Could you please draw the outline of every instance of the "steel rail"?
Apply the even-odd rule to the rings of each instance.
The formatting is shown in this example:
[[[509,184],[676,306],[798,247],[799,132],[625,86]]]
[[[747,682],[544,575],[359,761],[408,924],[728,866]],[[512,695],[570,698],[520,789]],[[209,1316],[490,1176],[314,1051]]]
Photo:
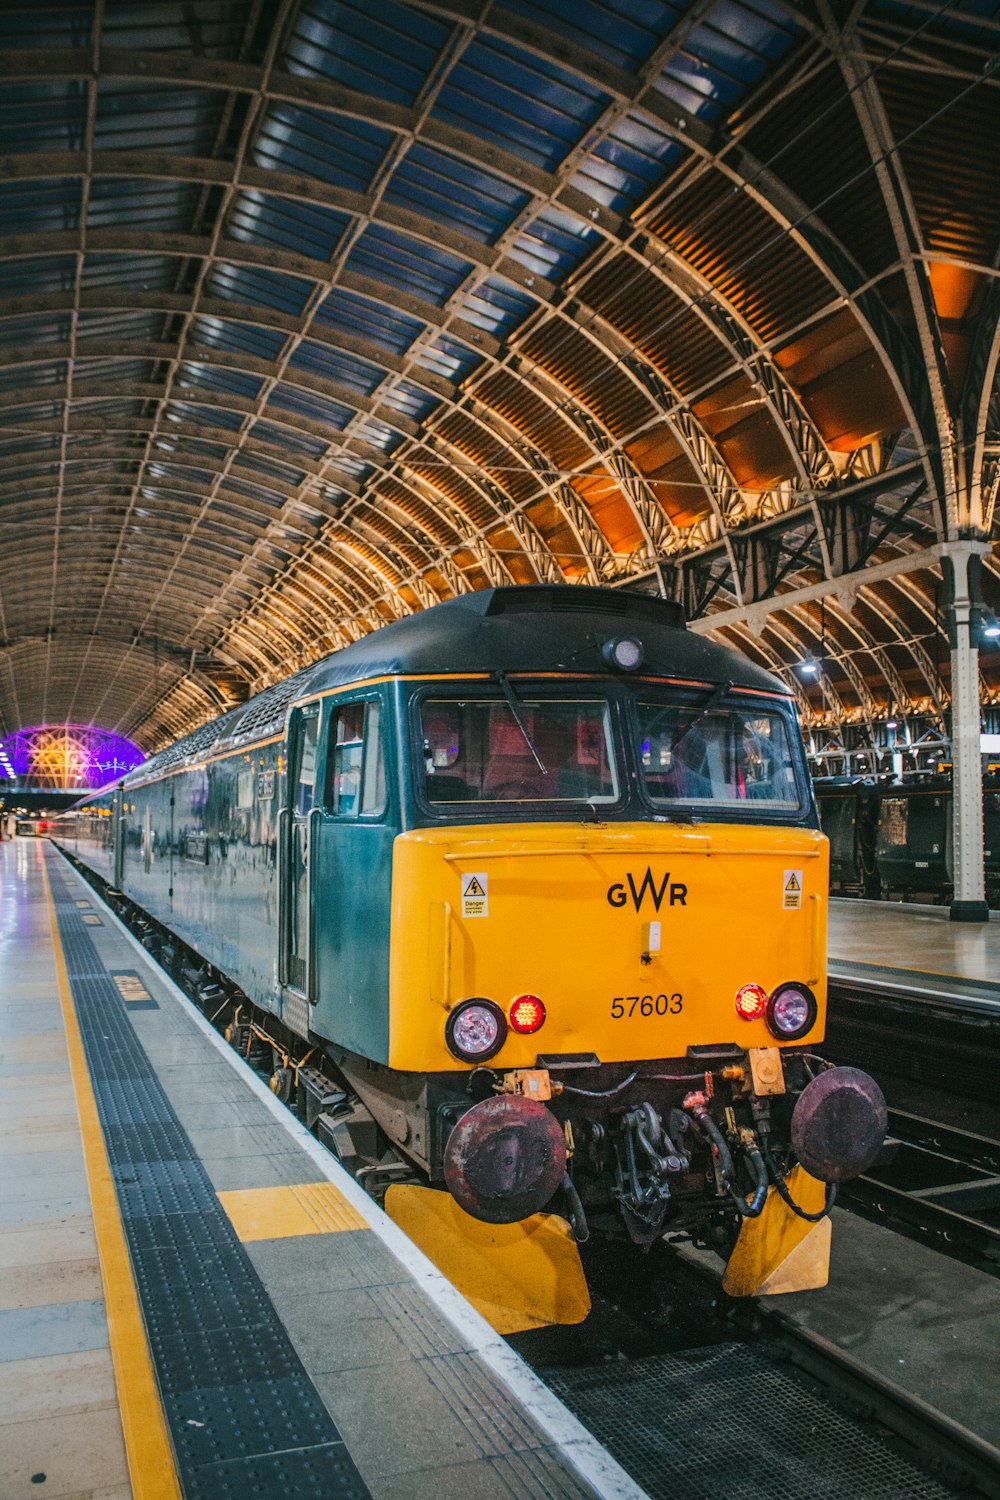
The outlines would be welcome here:
[[[1000,1141],[900,1110],[890,1109],[887,1160],[875,1163],[863,1176],[842,1186],[841,1203],[869,1218],[889,1224],[944,1253],[963,1260],[1000,1277]]]

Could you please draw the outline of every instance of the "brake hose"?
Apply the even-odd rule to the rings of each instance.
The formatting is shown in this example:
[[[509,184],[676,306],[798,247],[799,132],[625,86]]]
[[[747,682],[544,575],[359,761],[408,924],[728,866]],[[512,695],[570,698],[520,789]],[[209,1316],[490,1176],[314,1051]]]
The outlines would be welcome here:
[[[754,1196],[748,1204],[736,1185],[736,1172],[731,1152],[725,1138],[703,1104],[689,1104],[689,1100],[685,1100],[685,1104],[708,1140],[719,1161],[722,1181],[731,1200],[742,1217],[755,1218],[761,1214],[766,1199],[768,1184],[767,1171],[760,1153],[755,1147],[747,1151],[756,1179]]]
[[[564,1176],[562,1184],[562,1189],[567,1201],[568,1211],[568,1218],[575,1241],[581,1244],[586,1242],[589,1238],[589,1228],[581,1200],[568,1171]]]

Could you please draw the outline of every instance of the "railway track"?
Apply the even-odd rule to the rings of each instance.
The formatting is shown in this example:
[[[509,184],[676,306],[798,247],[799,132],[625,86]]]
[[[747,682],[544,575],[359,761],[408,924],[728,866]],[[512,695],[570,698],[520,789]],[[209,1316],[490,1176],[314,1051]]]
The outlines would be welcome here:
[[[872,1072],[875,1077],[889,1073],[975,1099],[994,1101],[1000,1057],[1000,986],[946,976],[917,975],[912,972],[838,961],[829,974],[827,1029],[823,1051],[835,1062],[859,1066]]]
[[[865,1175],[842,1186],[840,1203],[934,1245],[938,1250],[1000,1276],[1000,1141],[897,1109],[890,1109],[887,1148]]]
[[[612,1289],[613,1269],[595,1275],[595,1313],[580,1329],[546,1330],[509,1340],[654,1500],[787,1500],[944,1500],[957,1494],[987,1500],[1000,1498],[1000,1452],[923,1401],[863,1365],[768,1300],[734,1302],[722,1292],[717,1267],[699,1252],[676,1247],[666,1250],[664,1275],[650,1284],[646,1303],[636,1287]]]

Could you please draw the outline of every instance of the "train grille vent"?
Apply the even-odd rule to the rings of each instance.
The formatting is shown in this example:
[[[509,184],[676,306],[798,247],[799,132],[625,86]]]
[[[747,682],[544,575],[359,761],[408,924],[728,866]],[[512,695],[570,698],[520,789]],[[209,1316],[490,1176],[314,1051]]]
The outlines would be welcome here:
[[[508,614],[566,613],[612,615],[628,620],[653,622],[662,626],[684,628],[686,622],[682,606],[670,600],[613,589],[567,585],[549,587],[527,586],[495,589],[486,612],[488,616]]]

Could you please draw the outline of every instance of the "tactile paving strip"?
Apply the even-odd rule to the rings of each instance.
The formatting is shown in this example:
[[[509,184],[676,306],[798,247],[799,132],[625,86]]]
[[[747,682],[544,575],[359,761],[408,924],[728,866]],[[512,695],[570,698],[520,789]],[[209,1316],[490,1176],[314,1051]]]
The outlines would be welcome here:
[[[369,1493],[274,1310],[154,1072],[128,1018],[121,995],[100,960],[76,903],[54,860],[47,862],[70,982],[162,1397],[186,1500],[309,1500],[365,1500]]]
[[[954,1493],[926,1475],[855,1421],[814,1395],[792,1375],[776,1367],[766,1355],[744,1344],[730,1343],[636,1360],[545,1372],[547,1383],[655,1500],[810,1500],[954,1500]]]

